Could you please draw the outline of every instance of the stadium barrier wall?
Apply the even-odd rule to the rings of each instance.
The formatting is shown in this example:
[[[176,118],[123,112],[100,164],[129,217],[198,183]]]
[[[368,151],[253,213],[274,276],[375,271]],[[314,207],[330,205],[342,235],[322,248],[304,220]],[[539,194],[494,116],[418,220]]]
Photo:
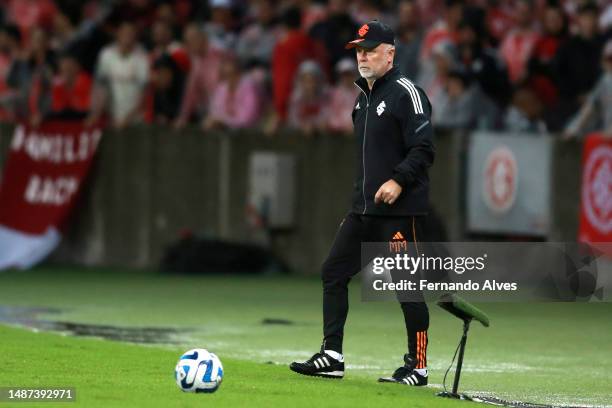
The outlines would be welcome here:
[[[297,159],[296,217],[295,228],[274,232],[271,242],[272,247],[297,273],[316,274],[328,251],[338,226],[349,206],[355,160],[355,146],[352,138],[334,135],[309,138],[293,133],[285,133],[269,139],[254,131],[203,134],[198,128],[188,128],[179,133],[163,126],[136,126],[119,131],[109,130],[104,134],[90,179],[84,189],[64,240],[51,259],[58,262],[91,265],[157,267],[165,248],[187,230],[233,241],[248,241],[251,233],[245,211],[248,178],[247,171],[250,152],[262,150],[293,153]],[[464,237],[463,159],[466,153],[466,135],[439,133],[436,137],[437,158],[431,173],[431,202],[447,227],[449,239],[458,241]],[[553,155],[552,230],[548,240],[575,240],[578,223],[580,172],[580,142],[555,142]],[[14,126],[0,125],[0,169],[6,158]]]

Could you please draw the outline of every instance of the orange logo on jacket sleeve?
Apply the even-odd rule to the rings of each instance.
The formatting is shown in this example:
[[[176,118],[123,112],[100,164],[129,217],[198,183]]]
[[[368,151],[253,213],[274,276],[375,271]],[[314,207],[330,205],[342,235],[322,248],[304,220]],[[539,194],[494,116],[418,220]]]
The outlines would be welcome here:
[[[366,24],[364,24],[364,25],[360,27],[358,31],[358,35],[361,37],[364,37],[367,33],[369,30],[369,26]]]

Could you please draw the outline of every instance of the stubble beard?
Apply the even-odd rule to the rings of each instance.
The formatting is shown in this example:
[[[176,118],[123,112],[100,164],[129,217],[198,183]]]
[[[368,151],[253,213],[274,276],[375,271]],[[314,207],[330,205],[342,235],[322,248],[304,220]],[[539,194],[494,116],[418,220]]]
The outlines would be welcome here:
[[[377,79],[377,76],[371,68],[359,68],[359,73],[361,77],[367,80],[373,80]]]

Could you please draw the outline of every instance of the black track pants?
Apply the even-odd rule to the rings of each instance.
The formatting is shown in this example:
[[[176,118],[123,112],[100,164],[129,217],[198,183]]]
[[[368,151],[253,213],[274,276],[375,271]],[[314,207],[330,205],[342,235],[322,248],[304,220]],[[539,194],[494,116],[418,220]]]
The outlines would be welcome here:
[[[324,348],[342,353],[342,346],[344,327],[348,312],[348,284],[352,277],[361,270],[361,242],[390,242],[398,232],[408,241],[418,243],[422,234],[422,227],[423,217],[417,216],[395,217],[367,216],[349,213],[341,223],[328,257],[322,266],[323,296]],[[425,302],[400,302],[401,307],[404,317],[408,340],[408,353],[418,360],[417,368],[426,368],[427,331],[429,326],[429,312]]]

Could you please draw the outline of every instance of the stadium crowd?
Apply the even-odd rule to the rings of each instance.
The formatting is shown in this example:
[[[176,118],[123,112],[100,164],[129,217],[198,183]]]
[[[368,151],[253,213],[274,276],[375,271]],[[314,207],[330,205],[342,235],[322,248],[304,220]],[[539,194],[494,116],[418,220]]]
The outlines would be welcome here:
[[[396,61],[403,73],[424,88],[432,101],[435,126],[451,129],[489,129],[541,133],[554,132],[570,138],[598,128],[612,135],[612,3],[608,1],[552,0],[402,0],[398,1],[346,0],[253,0],[122,0],[0,0],[0,121],[26,121],[35,126],[47,118],[79,119],[91,124],[103,118],[117,128],[136,123],[169,124],[178,130],[189,123],[197,123],[204,129],[258,127],[270,134],[283,127],[297,129],[308,135],[318,132],[351,134],[351,113],[358,90],[351,82],[358,76],[354,51],[343,49],[363,23],[376,18],[392,26],[397,34]]]

